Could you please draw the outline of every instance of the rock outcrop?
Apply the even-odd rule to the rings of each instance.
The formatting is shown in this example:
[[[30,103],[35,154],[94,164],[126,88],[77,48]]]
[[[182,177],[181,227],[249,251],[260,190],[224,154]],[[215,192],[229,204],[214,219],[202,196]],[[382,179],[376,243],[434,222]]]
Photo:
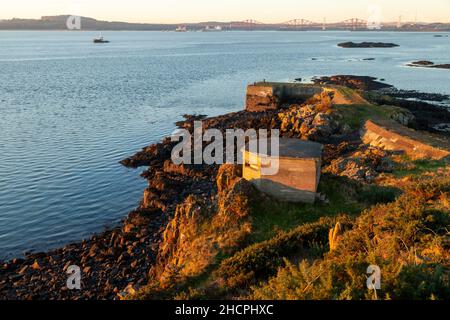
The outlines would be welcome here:
[[[450,69],[450,64],[435,64],[434,62],[428,61],[416,61],[409,64],[408,65],[408,66],[413,67],[434,68],[441,69]]]
[[[225,253],[237,250],[240,244],[251,231],[250,204],[255,195],[255,191],[250,183],[239,177],[240,171],[239,166],[229,165],[222,165],[219,170],[217,178],[218,193],[214,200],[208,203],[192,197],[188,197],[185,202],[177,207],[175,215],[166,228],[157,258],[157,262],[150,272],[152,277],[158,281],[161,287],[168,287],[173,286],[182,281],[200,274],[213,263],[220,252]]]
[[[320,142],[325,142],[331,135],[348,134],[351,130],[348,126],[339,122],[339,115],[332,112],[331,108],[333,96],[333,92],[329,92],[329,94],[322,94],[323,98],[317,100],[313,99],[310,101],[314,104],[307,103],[300,105],[292,105],[284,111],[278,113],[278,121],[280,130],[283,137],[297,137],[304,140],[308,140]]]
[[[27,254],[23,259],[15,259],[0,265],[0,295],[2,299],[11,300],[23,299],[28,300],[54,300],[77,299],[91,300],[98,299],[119,299],[128,286],[142,286],[148,283],[147,271],[154,262],[161,233],[160,229],[166,223],[163,217],[158,215],[145,215],[138,211],[132,211],[120,227],[115,228],[94,236],[87,241],[68,245],[62,248],[46,253]],[[66,283],[68,277],[66,273],[70,265],[80,266],[82,279],[81,290],[67,290]]]
[[[365,42],[359,43],[349,42],[345,42],[343,43],[339,43],[338,46],[344,48],[391,48],[398,47],[399,45],[392,43],[372,42]]]
[[[336,75],[329,77],[326,76],[322,77],[313,79],[313,83],[320,85],[338,85],[346,87],[353,89],[362,90],[377,90],[391,88],[394,86],[377,81],[377,78],[365,76],[343,75]]]
[[[371,183],[380,173],[387,172],[391,172],[393,169],[393,164],[389,159],[389,153],[381,149],[373,147],[368,147],[364,145],[360,145],[357,150],[349,154],[338,157],[332,160],[330,164],[323,169],[323,173],[330,173],[334,175],[346,177],[350,179],[366,183]]]

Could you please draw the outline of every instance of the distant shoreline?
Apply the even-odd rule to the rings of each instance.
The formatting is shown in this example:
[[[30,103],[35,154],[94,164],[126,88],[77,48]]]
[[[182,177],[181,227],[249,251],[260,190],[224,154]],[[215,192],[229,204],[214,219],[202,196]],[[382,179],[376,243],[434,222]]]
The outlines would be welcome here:
[[[220,27],[220,30],[227,31],[231,30],[254,31],[267,31],[271,30],[284,31],[369,31],[378,32],[376,31],[418,32],[450,32],[450,22],[443,23],[439,22],[425,23],[424,22],[412,23],[405,22],[400,26],[392,22],[384,22],[380,30],[371,30],[363,20],[358,20],[357,24],[346,21],[327,23],[325,24],[321,23],[309,22],[304,25],[293,25],[285,23],[263,23],[250,20],[244,21],[230,21],[226,22],[212,21],[193,23],[141,23],[110,21],[102,21],[87,17],[78,17],[82,20],[81,27],[82,30],[91,31],[173,31],[180,26],[186,27],[187,31],[201,31],[208,27],[215,26]],[[0,20],[0,30],[11,31],[17,31],[21,30],[26,31],[48,31],[67,30],[66,21],[73,16],[69,15],[59,15],[57,16],[46,16],[39,19],[25,19],[15,18],[7,20]]]
[[[293,32],[316,33],[339,32],[356,32],[358,33],[362,32],[385,33],[417,33],[440,34],[450,34],[450,30],[444,31],[416,31],[410,30],[406,31],[398,30],[379,30],[375,31],[371,30],[350,30],[338,29],[316,30],[277,30],[273,29],[253,30],[248,30],[237,29],[233,30],[222,31],[222,33],[236,32],[287,32],[285,33]],[[173,30],[144,30],[122,29],[121,30],[95,29],[70,30],[66,29],[1,29],[0,27],[0,32],[63,32],[72,33],[95,32],[151,32],[174,33],[180,33]],[[199,30],[191,30],[183,33],[203,33]],[[217,32],[212,34],[221,33],[221,32]],[[210,34],[209,32],[205,32],[206,34]]]

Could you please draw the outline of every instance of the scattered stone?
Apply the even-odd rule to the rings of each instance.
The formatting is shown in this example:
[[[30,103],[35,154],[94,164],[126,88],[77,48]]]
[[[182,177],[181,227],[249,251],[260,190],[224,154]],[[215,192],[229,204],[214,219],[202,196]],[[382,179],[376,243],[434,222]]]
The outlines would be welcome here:
[[[134,230],[135,226],[131,223],[127,223],[129,224],[125,224],[123,229],[124,233],[130,233]]]
[[[360,145],[356,151],[347,155],[338,158],[331,161],[330,165],[326,166],[323,170],[323,172],[345,177],[362,182],[371,183],[380,173],[387,172],[392,172],[394,166],[389,157],[389,153],[381,149],[373,147],[368,147],[364,145]]]
[[[391,114],[391,118],[404,126],[409,127],[414,127],[416,123],[416,119],[415,117],[410,111],[406,110],[402,110],[400,111],[396,111]]]
[[[83,271],[84,274],[89,274],[90,273],[92,268],[88,266],[84,268]]]
[[[27,265],[24,266],[20,269],[18,273],[20,274],[18,275],[23,275],[27,270],[29,266]]]
[[[333,135],[341,132],[341,127],[339,123],[328,114],[322,111],[323,107],[321,104],[313,105],[309,104],[303,105],[292,105],[288,110],[278,113],[278,118],[280,125],[281,133],[283,137],[297,137],[305,140],[309,140],[321,142]]]
[[[37,260],[36,259],[33,265],[32,264],[32,269],[36,270],[40,270],[41,268]]]

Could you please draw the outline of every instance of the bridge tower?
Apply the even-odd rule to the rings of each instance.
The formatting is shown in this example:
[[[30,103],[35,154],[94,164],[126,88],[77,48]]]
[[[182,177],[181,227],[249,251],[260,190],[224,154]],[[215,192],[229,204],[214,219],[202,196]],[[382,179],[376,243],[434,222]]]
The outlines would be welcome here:
[[[351,28],[351,30],[355,31],[358,29],[366,29],[367,27],[367,21],[357,18],[353,18],[343,21],[343,24]]]

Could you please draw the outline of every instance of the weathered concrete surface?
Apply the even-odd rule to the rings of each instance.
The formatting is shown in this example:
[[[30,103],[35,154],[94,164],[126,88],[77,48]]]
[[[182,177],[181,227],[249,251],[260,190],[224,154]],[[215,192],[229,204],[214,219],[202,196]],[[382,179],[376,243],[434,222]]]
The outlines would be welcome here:
[[[324,90],[320,86],[303,84],[291,83],[261,82],[247,86],[246,105],[246,110],[250,112],[258,112],[270,110],[275,110],[281,107],[282,103],[294,102],[298,103],[303,102],[317,94],[321,93]]]
[[[246,110],[252,112],[260,112],[270,110],[275,110],[278,108],[279,102],[277,97],[274,93],[273,86],[261,86],[251,85],[247,87],[246,104]]]
[[[264,153],[252,153],[247,150],[244,153],[243,177],[247,180],[252,182],[259,190],[280,200],[291,202],[297,202],[314,203],[320,178],[323,145],[317,143],[295,139],[280,139],[279,162],[279,169],[277,173],[273,175],[266,174],[262,168],[271,162],[269,156],[273,156],[270,149]],[[268,145],[271,145],[270,140]]]
[[[262,82],[247,86],[246,105],[246,111],[251,112],[260,112],[280,109],[285,104],[300,104],[312,100],[321,101],[321,103],[327,103],[335,105],[344,104],[367,104],[368,102],[355,92],[347,93],[349,96],[344,95],[339,89],[343,87],[330,85],[326,87],[312,84],[288,83]]]
[[[269,179],[261,179],[257,180],[253,180],[252,183],[258,190],[277,199],[287,202],[296,203],[304,203],[313,204],[319,196],[316,192],[312,192],[304,190],[300,190],[286,185]]]
[[[368,120],[364,126],[361,134],[363,142],[369,145],[392,151],[400,151],[404,152],[413,159],[433,159],[438,160],[450,156],[450,144],[447,139],[424,132],[418,132],[403,126],[393,121],[381,120]]]

